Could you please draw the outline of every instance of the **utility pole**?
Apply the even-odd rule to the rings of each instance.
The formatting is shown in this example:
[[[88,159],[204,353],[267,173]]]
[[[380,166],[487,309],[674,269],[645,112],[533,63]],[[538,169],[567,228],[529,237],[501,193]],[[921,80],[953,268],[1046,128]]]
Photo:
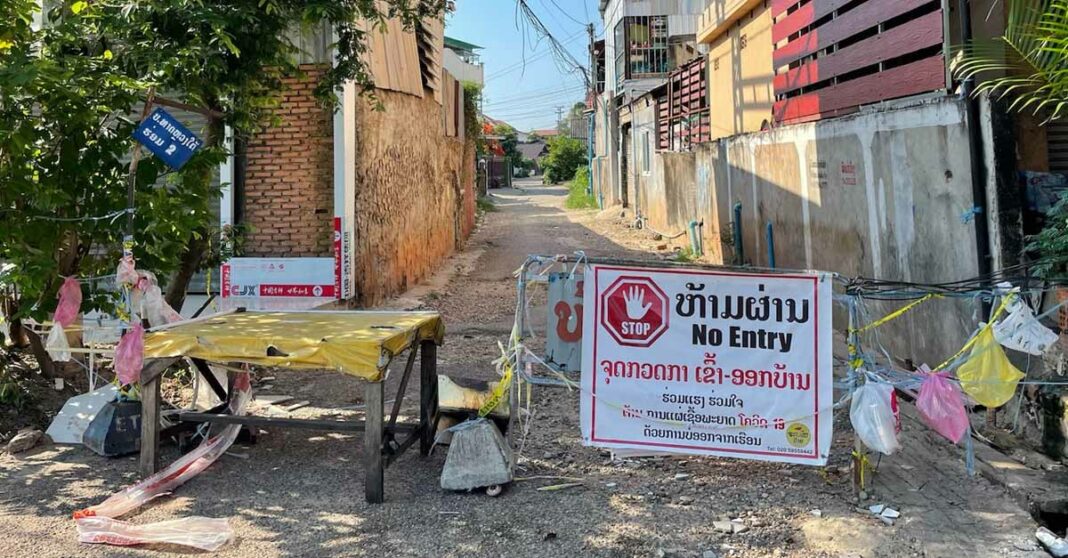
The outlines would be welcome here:
[[[564,107],[562,106],[557,106],[555,109],[557,113],[557,125],[558,129],[563,121],[562,113],[563,115]]]

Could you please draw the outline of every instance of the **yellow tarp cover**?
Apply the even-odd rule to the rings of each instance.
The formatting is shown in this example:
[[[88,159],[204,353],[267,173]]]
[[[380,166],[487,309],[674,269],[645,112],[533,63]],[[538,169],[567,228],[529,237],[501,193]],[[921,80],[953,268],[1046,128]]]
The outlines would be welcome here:
[[[190,357],[217,362],[236,362],[301,369],[331,369],[372,381],[380,381],[391,358],[403,351],[415,340],[432,340],[440,344],[444,337],[444,327],[439,314],[427,312],[360,312],[356,311],[260,312],[249,311],[222,315],[145,334],[144,358]]]

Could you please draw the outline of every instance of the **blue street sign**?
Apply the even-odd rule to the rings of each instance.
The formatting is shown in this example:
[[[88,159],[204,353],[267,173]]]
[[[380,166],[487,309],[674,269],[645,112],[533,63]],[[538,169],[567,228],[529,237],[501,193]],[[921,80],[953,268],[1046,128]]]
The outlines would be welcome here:
[[[171,168],[180,169],[204,143],[179,121],[162,108],[158,107],[141,123],[134,132],[135,139],[141,143]]]

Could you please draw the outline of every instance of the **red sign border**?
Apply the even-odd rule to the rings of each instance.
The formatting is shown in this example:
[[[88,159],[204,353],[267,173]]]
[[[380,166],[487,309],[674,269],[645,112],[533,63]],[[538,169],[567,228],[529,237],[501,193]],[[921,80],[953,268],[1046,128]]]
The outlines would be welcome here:
[[[645,348],[650,347],[668,330],[671,306],[671,300],[661,288],[653,281],[646,277],[620,276],[599,296],[598,307],[599,319],[601,323],[616,342],[622,346]],[[606,299],[618,289],[618,285],[626,281],[644,283],[652,290],[659,294],[664,303],[661,326],[646,340],[641,342],[623,339],[619,337],[607,321],[607,306]]]
[[[819,360],[819,320],[820,312],[818,275],[772,274],[764,274],[737,272],[722,272],[698,270],[684,270],[607,266],[594,266],[594,293],[599,292],[600,271],[613,271],[659,273],[689,275],[701,275],[779,279],[799,279],[812,281],[814,301],[813,326],[815,331],[814,340],[814,436],[813,453],[809,455],[784,452],[773,452],[676,444],[597,438],[596,433],[596,420],[598,373],[598,366],[593,366],[590,437],[591,441],[597,442],[680,449],[693,449],[708,452],[715,452],[786,457],[790,458],[820,460],[819,431],[819,379],[820,375]],[[598,334],[594,327],[592,362],[597,363]],[[595,296],[595,311],[600,313],[601,296]]]

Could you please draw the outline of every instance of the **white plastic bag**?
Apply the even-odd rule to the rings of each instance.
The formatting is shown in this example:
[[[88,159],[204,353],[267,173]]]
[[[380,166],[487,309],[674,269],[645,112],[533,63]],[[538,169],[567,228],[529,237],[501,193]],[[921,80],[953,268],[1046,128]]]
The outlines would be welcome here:
[[[65,332],[62,325],[57,322],[53,326],[46,340],[45,347],[52,360],[58,362],[69,362],[71,358],[70,346]]]
[[[191,547],[207,551],[216,551],[233,538],[234,533],[227,519],[218,519],[202,517],[189,517],[176,520],[137,525],[105,517],[84,517],[76,520],[80,543],[107,544],[121,546],[167,543]]]
[[[1010,314],[1005,318],[993,326],[994,335],[999,344],[1007,348],[1038,356],[1043,355],[1058,339],[1058,335],[1044,326],[1036,319],[1033,311],[1017,297],[1010,305]]]
[[[135,309],[141,317],[148,320],[150,326],[155,327],[182,320],[181,315],[172,308],[164,299],[155,275],[147,271],[137,271],[139,277],[132,295],[132,302]]]
[[[853,394],[850,412],[850,419],[854,429],[865,445],[873,450],[890,455],[901,447],[897,437],[900,427],[895,391],[891,384],[869,382],[856,389]]]
[[[194,450],[178,459],[168,467],[152,476],[113,495],[100,504],[81,510],[75,511],[73,515],[75,519],[99,516],[117,518],[138,508],[145,503],[157,497],[167,494],[204,470],[225,453],[237,438],[241,425],[233,424],[225,427],[220,434],[210,437]],[[235,388],[237,392],[230,402],[230,413],[239,416],[243,416],[251,393],[249,376],[246,371],[235,378]]]

